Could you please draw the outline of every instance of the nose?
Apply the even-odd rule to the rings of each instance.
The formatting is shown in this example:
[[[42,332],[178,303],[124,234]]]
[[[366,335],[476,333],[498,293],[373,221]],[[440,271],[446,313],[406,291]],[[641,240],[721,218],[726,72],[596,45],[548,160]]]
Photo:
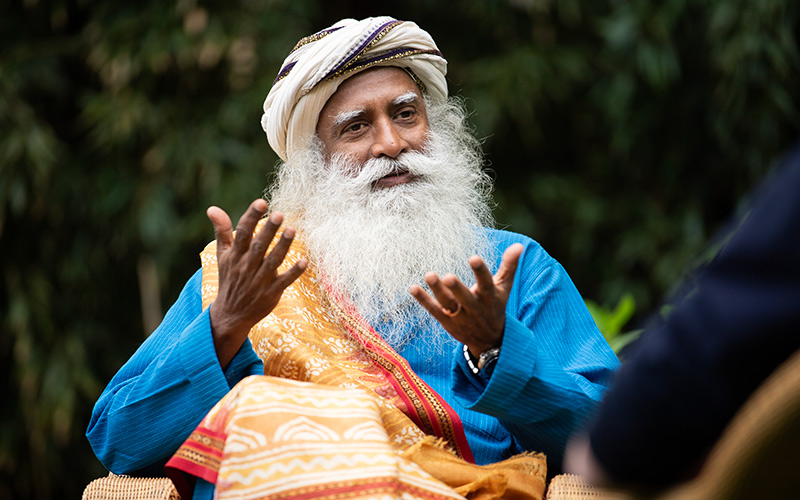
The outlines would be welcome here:
[[[409,143],[405,140],[395,124],[388,119],[381,121],[374,126],[375,134],[373,143],[370,150],[372,157],[376,158],[384,156],[395,158],[409,148]]]

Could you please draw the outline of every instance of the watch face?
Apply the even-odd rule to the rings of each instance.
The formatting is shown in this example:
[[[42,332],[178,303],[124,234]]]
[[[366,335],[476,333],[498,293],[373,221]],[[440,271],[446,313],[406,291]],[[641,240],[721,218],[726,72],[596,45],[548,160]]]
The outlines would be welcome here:
[[[490,374],[499,357],[500,348],[493,348],[488,350],[481,354],[479,358],[478,365],[479,370],[485,371]]]

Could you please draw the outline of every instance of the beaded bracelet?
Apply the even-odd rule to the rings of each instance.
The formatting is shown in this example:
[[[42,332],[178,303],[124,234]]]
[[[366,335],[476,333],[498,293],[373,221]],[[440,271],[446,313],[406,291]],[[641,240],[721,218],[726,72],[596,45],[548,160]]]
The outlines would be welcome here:
[[[483,369],[487,375],[491,375],[494,365],[497,361],[500,351],[499,347],[489,349],[480,355],[477,363],[475,363],[467,345],[463,345],[463,352],[468,365],[473,374],[478,375]]]

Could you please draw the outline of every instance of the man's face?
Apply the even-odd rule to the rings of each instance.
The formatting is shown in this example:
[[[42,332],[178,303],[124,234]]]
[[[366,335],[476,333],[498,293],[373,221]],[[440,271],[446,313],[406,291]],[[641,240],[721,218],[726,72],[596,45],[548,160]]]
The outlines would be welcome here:
[[[330,158],[334,155],[344,155],[357,164],[362,165],[369,159],[382,157],[397,158],[401,153],[420,150],[425,143],[428,132],[428,122],[424,102],[416,84],[404,70],[393,67],[380,67],[364,71],[344,81],[326,103],[320,114],[316,129],[317,134],[324,146],[326,156]],[[383,177],[375,183],[375,187],[389,187],[408,182],[413,179],[410,173],[402,171]]]

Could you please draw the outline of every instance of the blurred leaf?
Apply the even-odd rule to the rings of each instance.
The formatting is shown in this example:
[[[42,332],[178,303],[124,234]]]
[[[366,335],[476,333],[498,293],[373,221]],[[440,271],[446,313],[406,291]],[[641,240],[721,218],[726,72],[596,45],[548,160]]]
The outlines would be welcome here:
[[[585,301],[587,306],[599,329],[609,342],[622,333],[622,329],[627,322],[632,318],[636,308],[634,297],[630,294],[625,294],[613,309],[605,308],[590,300]]]
[[[598,328],[604,336],[611,347],[618,355],[624,347],[625,347],[639,337],[643,330],[622,331],[624,327],[634,315],[636,307],[634,298],[632,294],[626,293],[618,302],[616,306],[612,309],[601,306],[595,302],[590,300],[585,300],[586,305],[594,320]]]
[[[623,349],[636,340],[640,337],[644,330],[631,330],[631,331],[618,335],[611,340],[609,344],[613,351],[619,355],[622,353]]]

